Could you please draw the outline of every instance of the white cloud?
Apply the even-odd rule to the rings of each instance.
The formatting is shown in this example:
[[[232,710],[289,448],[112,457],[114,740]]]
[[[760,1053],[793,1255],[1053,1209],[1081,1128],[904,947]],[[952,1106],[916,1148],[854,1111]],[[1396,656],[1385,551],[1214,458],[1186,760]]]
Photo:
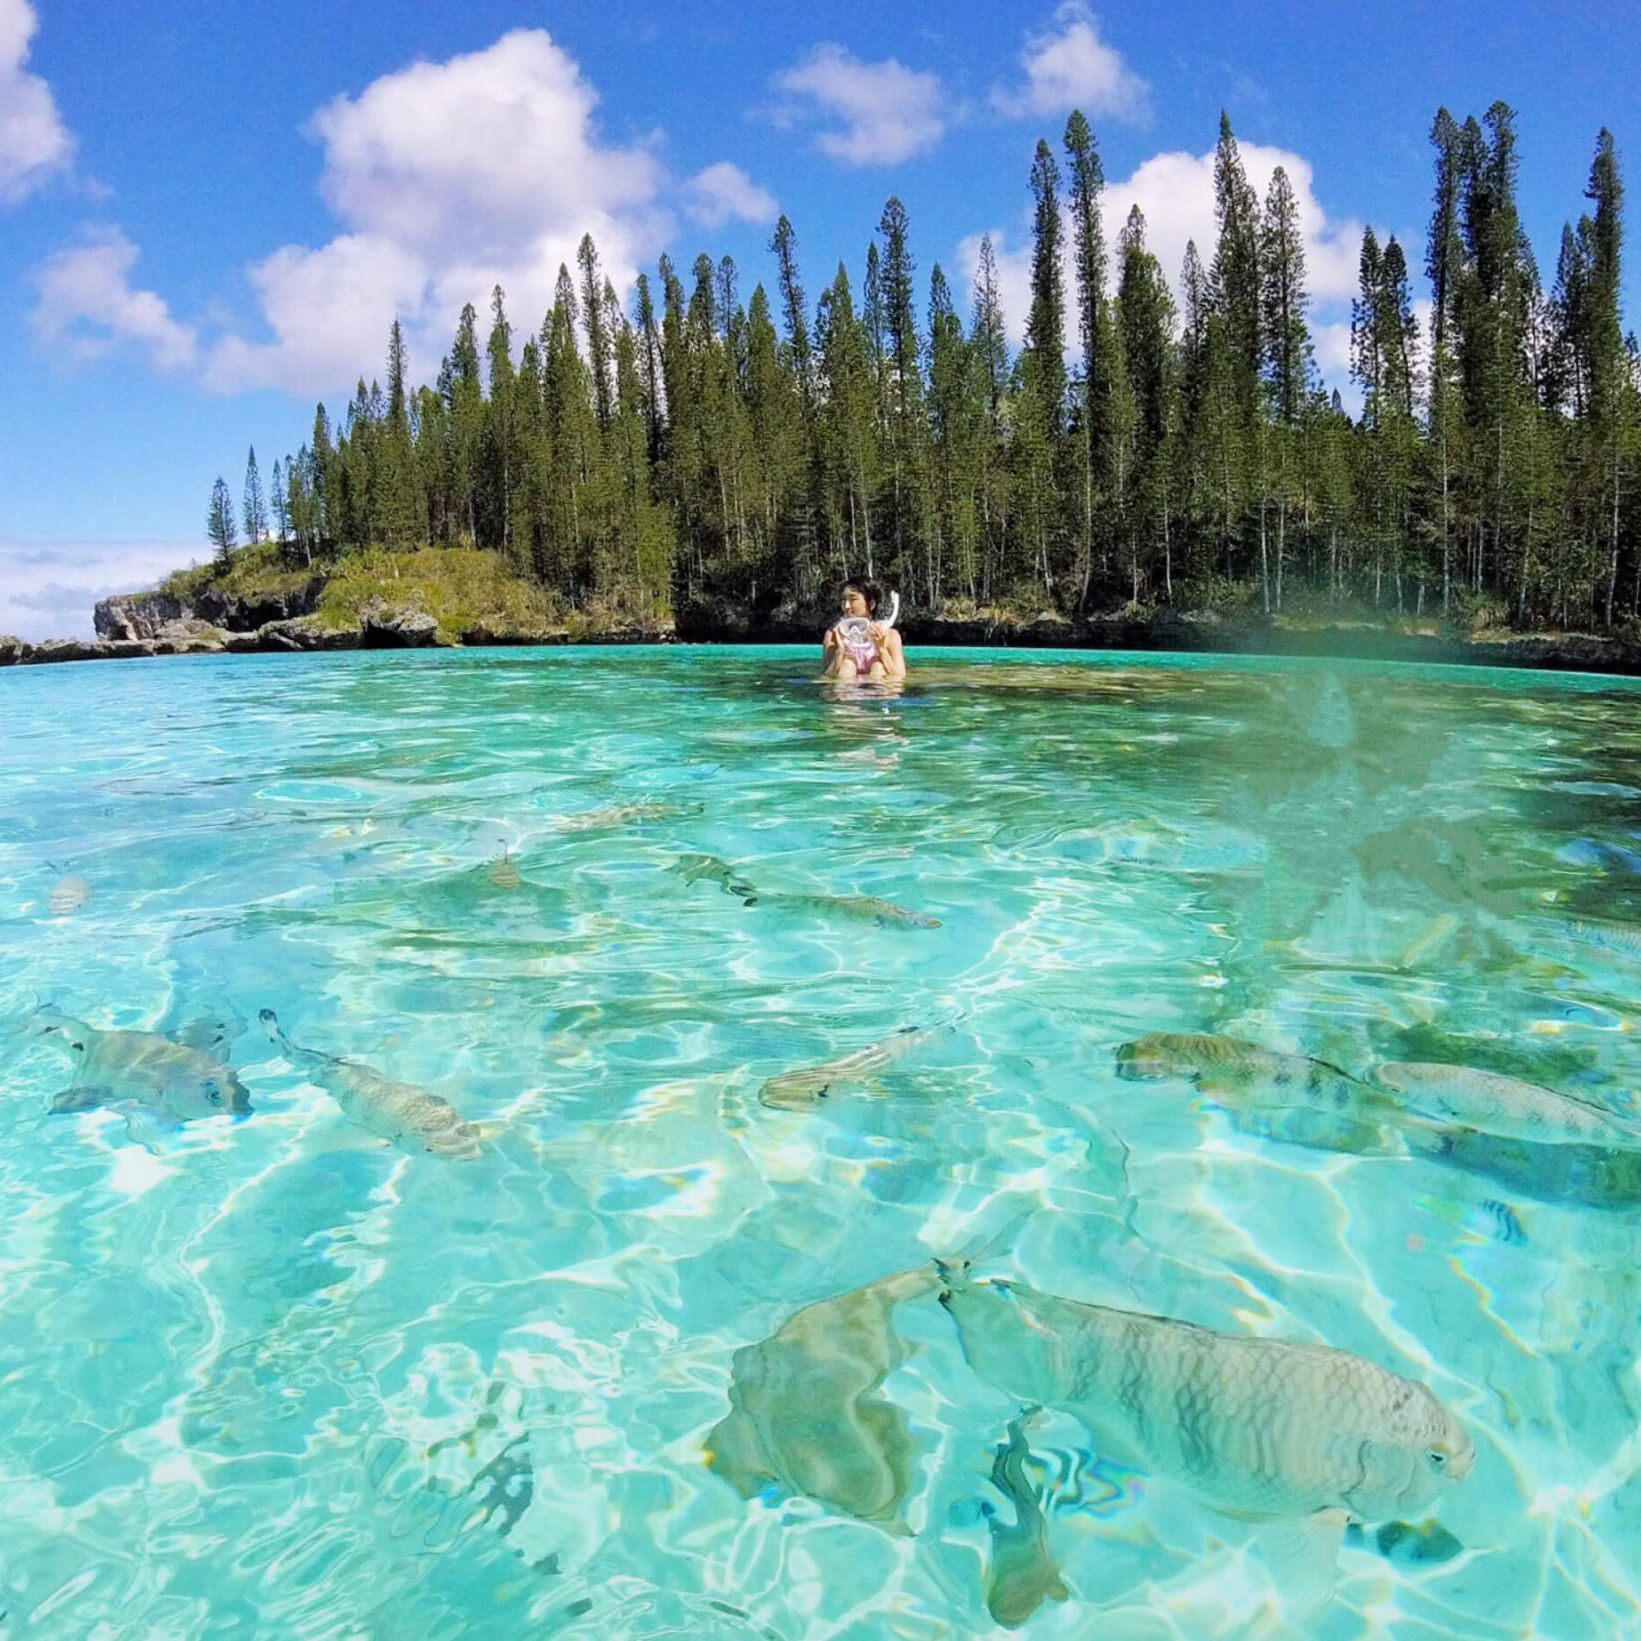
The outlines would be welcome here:
[[[0,632],[32,641],[50,637],[93,637],[92,609],[96,601],[113,593],[151,588],[168,573],[209,556],[205,542],[18,541],[0,538]]]
[[[685,209],[693,220],[708,228],[718,228],[734,217],[757,223],[774,220],[778,210],[777,202],[769,192],[753,182],[738,166],[721,161],[704,169],[689,180],[685,187]]]
[[[816,133],[815,146],[828,155],[852,165],[885,165],[897,163],[936,146],[947,126],[943,89],[937,75],[907,69],[892,58],[878,63],[863,63],[834,43],[817,45],[805,60],[776,77],[775,88],[807,103],[807,109],[789,104],[776,112],[777,122],[790,127],[809,113],[833,120]]]
[[[1331,382],[1342,382],[1349,377],[1351,365],[1352,329],[1349,319],[1311,325],[1311,330],[1315,360],[1323,376]]]
[[[1148,248],[1156,255],[1178,296],[1178,280],[1187,242],[1194,239],[1205,267],[1211,262],[1216,238],[1213,182],[1214,150],[1198,156],[1177,152],[1158,154],[1142,163],[1129,179],[1107,185],[1104,218],[1111,244],[1133,204],[1138,203],[1146,219]],[[1314,194],[1312,163],[1296,153],[1270,146],[1239,142],[1239,153],[1248,181],[1263,202],[1275,168],[1284,167],[1294,193],[1305,252],[1308,291],[1318,304],[1348,299],[1356,290],[1363,223],[1352,218],[1331,223]]]
[[[37,18],[28,0],[0,0],[0,201],[16,203],[67,165],[74,144],[60,118],[47,82],[24,69],[31,40],[37,28]]]
[[[75,360],[101,357],[123,343],[135,344],[160,369],[178,369],[192,364],[196,355],[196,332],[172,318],[165,300],[152,291],[132,289],[129,275],[138,255],[137,247],[117,229],[96,230],[89,243],[55,253],[32,275],[40,297],[31,316],[37,335],[48,347],[61,346]]]
[[[1028,35],[1019,60],[1026,76],[1024,85],[1014,90],[999,88],[992,93],[993,107],[1010,117],[1049,116],[1081,107],[1086,114],[1142,121],[1147,113],[1147,83],[1129,70],[1118,52],[1100,39],[1096,19],[1082,0],[1068,0],[1054,11],[1050,30],[1040,35]]]
[[[572,267],[582,235],[592,233],[605,270],[619,288],[631,282],[637,263],[664,244],[672,221],[657,202],[666,171],[647,143],[616,147],[602,142],[592,117],[598,97],[573,60],[541,29],[520,29],[481,51],[437,63],[420,62],[374,81],[356,98],[340,97],[319,112],[312,127],[326,149],[321,191],[347,231],[322,247],[285,246],[249,270],[271,337],[263,342],[230,335],[214,347],[206,371],[207,385],[224,391],[262,384],[321,393],[382,373],[388,328],[396,314],[407,326],[414,374],[425,375],[448,346],[463,302],[482,307],[493,285],[503,286],[515,330],[534,330],[547,310],[560,263]]]
[[[316,250],[288,245],[249,271],[275,342],[256,343],[231,335],[218,340],[205,363],[205,386],[224,392],[262,383],[318,392],[383,375],[388,330],[395,315],[409,319],[422,311],[430,272],[423,259],[388,239],[366,235],[345,235]],[[489,287],[473,286],[474,296]]]

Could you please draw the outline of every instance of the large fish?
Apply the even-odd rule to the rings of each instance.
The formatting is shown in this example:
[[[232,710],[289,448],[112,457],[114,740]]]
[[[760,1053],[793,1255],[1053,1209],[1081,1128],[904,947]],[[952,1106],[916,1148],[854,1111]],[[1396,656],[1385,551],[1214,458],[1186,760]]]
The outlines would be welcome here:
[[[838,1512],[901,1534],[908,1530],[901,1516],[911,1485],[914,1447],[904,1414],[877,1393],[885,1378],[904,1359],[905,1348],[890,1322],[896,1304],[934,1292],[940,1279],[927,1265],[887,1277],[796,1311],[769,1340],[739,1349],[732,1360],[731,1411],[706,1437],[709,1466],[749,1499],[773,1483]]]
[[[567,833],[603,829],[634,823],[699,813],[700,805],[681,805],[650,800],[613,806],[561,817],[558,822],[558,829]]]
[[[946,1282],[939,1299],[958,1324],[965,1356],[979,1374],[1014,1397],[1067,1411],[1088,1426],[1105,1457],[1132,1468],[1181,1480],[1215,1510],[1245,1519],[1302,1526],[1282,1547],[1303,1597],[1325,1594],[1347,1520],[1385,1521],[1422,1509],[1471,1469],[1475,1450],[1461,1425],[1427,1388],[1349,1353],[1327,1347],[1222,1333],[1185,1322],[1071,1301],[1012,1282],[970,1280],[966,1265],[940,1266]]]
[[[1484,1175],[1541,1202],[1561,1203],[1611,1210],[1633,1210],[1641,1206],[1641,1148],[1575,1144],[1538,1144],[1470,1129],[1423,1125],[1405,1130],[1408,1147],[1414,1154],[1470,1173]]]
[[[1306,1108],[1369,1121],[1396,1116],[1401,1109],[1382,1093],[1330,1063],[1300,1055],[1274,1051],[1242,1039],[1210,1034],[1152,1033],[1116,1048],[1117,1073],[1126,1080],[1178,1077],[1193,1080],[1204,1093],[1264,1106]]]
[[[1630,960],[1641,961],[1641,927],[1624,923],[1592,918],[1588,919],[1571,919],[1563,926],[1566,932],[1589,945]]]
[[[870,896],[846,896],[756,891],[744,900],[747,906],[765,906],[873,922],[881,927],[940,928],[942,922],[933,916],[882,898]]]
[[[1070,1595],[1046,1541],[1046,1521],[1041,1506],[1041,1493],[1026,1476],[1025,1465],[1030,1454],[1024,1431],[1025,1419],[1017,1419],[1007,1426],[1007,1441],[996,1448],[990,1480],[1015,1509],[1013,1524],[1001,1523],[994,1512],[986,1516],[991,1544],[985,1583],[985,1597],[988,1610],[995,1622],[1008,1629],[1020,1628],[1044,1600],[1063,1601]]]
[[[932,1034],[928,1031],[906,1026],[887,1038],[816,1066],[781,1073],[766,1080],[759,1092],[759,1101],[767,1107],[797,1110],[811,1107],[838,1089],[863,1082],[885,1069]]]
[[[725,892],[746,900],[757,893],[756,889],[727,863],[712,855],[701,853],[689,853],[678,858],[667,870],[682,877],[688,885],[703,880],[717,882]]]
[[[679,857],[668,870],[683,877],[688,884],[705,879],[719,884],[725,892],[742,899],[745,905],[848,918],[859,921],[869,921],[883,927],[939,928],[939,918],[879,897],[851,895],[843,896],[760,890],[729,864],[712,855],[693,853]]]
[[[445,1100],[422,1089],[391,1080],[371,1068],[315,1050],[297,1047],[288,1040],[273,1010],[262,1009],[259,1018],[273,1041],[280,1047],[287,1059],[334,1099],[348,1120],[410,1152],[427,1152],[466,1160],[480,1155],[480,1129],[468,1122]]]
[[[1374,1070],[1375,1080],[1403,1097],[1417,1111],[1479,1131],[1540,1144],[1590,1144],[1629,1147],[1641,1146],[1641,1129],[1620,1116],[1588,1102],[1509,1076],[1467,1066],[1420,1062],[1384,1062]]]
[[[154,1032],[99,1029],[47,1009],[33,1016],[36,1029],[73,1057],[74,1067],[70,1087],[52,1098],[51,1112],[76,1112],[100,1106],[137,1106],[169,1125],[226,1114],[243,1115],[250,1111],[249,1096],[233,1070],[211,1048]],[[226,1028],[203,1028],[199,1035],[214,1045],[227,1038]]]

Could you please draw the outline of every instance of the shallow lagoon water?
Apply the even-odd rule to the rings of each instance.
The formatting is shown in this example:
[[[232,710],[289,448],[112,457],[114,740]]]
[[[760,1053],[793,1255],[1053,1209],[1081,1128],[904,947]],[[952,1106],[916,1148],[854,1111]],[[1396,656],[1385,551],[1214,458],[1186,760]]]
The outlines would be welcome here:
[[[1068,1415],[1032,1420],[1027,1465],[1069,1593],[1026,1621],[1033,1637],[1525,1637],[1569,1641],[1641,1634],[1641,1161],[1468,1138],[1385,1156],[1262,1134],[1182,1081],[1119,1081],[1115,1047],[1150,1032],[1222,1032],[1364,1072],[1381,1060],[1450,1060],[1523,1077],[1625,1112],[1641,1077],[1632,1013],[1641,972],[1641,692],[1619,679],[1209,658],[921,653],[903,695],[817,687],[811,651],[640,649],[227,658],[10,670],[0,683],[0,1634],[36,1637],[935,1637],[995,1633],[983,1597],[991,1519],[1011,1519],[992,1466],[1020,1406],[973,1374],[932,1296],[901,1304],[881,1392],[905,1431],[904,1523],[863,1520],[771,1484],[744,1498],[704,1451],[731,1408],[732,1363],[806,1307],[940,1256],[980,1250],[984,1269],[1071,1297],[1351,1351],[1430,1386],[1475,1438],[1476,1467],[1435,1512],[1463,1552],[1433,1564],[1348,1546],[1324,1612],[1296,1614],[1250,1527],[1105,1460]],[[217,1036],[254,1109],[165,1132],[113,1108],[49,1114],[73,1067],[29,1022],[43,1006],[106,1029]],[[440,1095],[481,1129],[477,1160],[408,1153],[355,1126],[257,1024],[273,1008],[291,1041]],[[766,1080],[883,1042],[905,1027],[927,1034],[812,1104],[760,1102]],[[680,864],[708,855],[754,897]],[[923,915],[874,919],[865,896]]]

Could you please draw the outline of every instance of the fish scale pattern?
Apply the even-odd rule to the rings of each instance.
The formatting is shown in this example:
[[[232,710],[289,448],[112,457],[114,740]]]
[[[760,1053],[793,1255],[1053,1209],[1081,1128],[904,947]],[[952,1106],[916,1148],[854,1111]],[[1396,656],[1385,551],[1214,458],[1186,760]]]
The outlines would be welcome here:
[[[1006,1390],[1032,1395],[1081,1419],[1117,1461],[1184,1481],[1214,1505],[1241,1514],[1294,1517],[1337,1507],[1368,1520],[1382,1520],[1431,1503],[1443,1482],[1466,1473],[1474,1450],[1459,1424],[1428,1389],[1352,1354],[1317,1345],[1228,1335],[1187,1323],[1061,1299],[1016,1283],[955,1283],[950,1303],[974,1366]]]

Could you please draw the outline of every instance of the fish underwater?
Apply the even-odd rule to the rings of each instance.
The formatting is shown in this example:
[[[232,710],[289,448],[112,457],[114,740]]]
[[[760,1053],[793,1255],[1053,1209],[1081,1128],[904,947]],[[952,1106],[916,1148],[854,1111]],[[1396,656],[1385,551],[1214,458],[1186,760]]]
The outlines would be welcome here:
[[[743,899],[757,894],[757,890],[724,861],[714,856],[701,853],[689,853],[678,858],[667,870],[682,877],[687,885],[704,880],[718,883],[725,892]]]
[[[694,853],[681,856],[668,870],[683,877],[687,884],[703,880],[717,882],[725,892],[742,899],[744,905],[834,916],[875,923],[881,927],[941,928],[940,919],[889,900],[871,896],[841,896],[760,890],[734,868],[712,855]]]
[[[870,896],[838,896],[779,892],[769,893],[759,891],[746,898],[745,905],[792,910],[873,922],[881,927],[911,927],[932,929],[942,927],[941,920],[933,916],[882,898]]]
[[[348,1120],[407,1151],[433,1153],[457,1159],[472,1159],[480,1155],[480,1131],[440,1097],[419,1088],[391,1080],[371,1068],[315,1050],[297,1047],[287,1038],[273,1009],[262,1009],[259,1017],[273,1043],[315,1084],[330,1094]]]
[[[55,917],[69,915],[85,904],[92,896],[91,884],[83,877],[75,875],[65,875],[57,880],[50,891],[48,898],[49,909]]]
[[[1200,1091],[1233,1107],[1246,1106],[1321,1113],[1331,1120],[1361,1126],[1354,1148],[1379,1149],[1385,1145],[1377,1124],[1403,1115],[1401,1108],[1385,1094],[1328,1062],[1267,1049],[1250,1041],[1211,1034],[1152,1033],[1116,1048],[1117,1075],[1126,1081],[1173,1077],[1193,1080]]]
[[[1418,1062],[1385,1062],[1374,1068],[1374,1080],[1402,1097],[1418,1112],[1490,1134],[1542,1144],[1593,1144],[1641,1148],[1641,1129],[1622,1117],[1586,1101],[1513,1077],[1468,1066]]]
[[[1095,1437],[1103,1457],[1133,1469],[1177,1479],[1222,1514],[1267,1524],[1266,1542],[1296,1603],[1309,1607],[1330,1590],[1337,1551],[1348,1520],[1386,1521],[1421,1510],[1472,1469],[1475,1448],[1461,1425],[1425,1386],[1333,1347],[1221,1333],[1192,1323],[1071,1301],[1011,1281],[974,1281],[960,1263],[942,1267],[941,1302],[957,1323],[965,1356],[979,1375],[1020,1400],[1061,1409],[1082,1421]]]
[[[652,801],[629,803],[561,817],[558,822],[558,831],[575,832],[612,828],[628,824],[700,813],[700,804],[683,805]]]
[[[508,890],[518,889],[521,885],[521,880],[515,864],[509,851],[504,849],[501,859],[487,872],[487,879],[493,886]]]
[[[1419,1157],[1494,1180],[1537,1201],[1609,1210],[1632,1210],[1641,1206],[1641,1148],[1568,1143],[1538,1144],[1463,1127],[1451,1128],[1425,1125],[1405,1130],[1409,1150]]]
[[[1641,962],[1641,927],[1605,919],[1578,919],[1574,918],[1560,925],[1560,932],[1567,934],[1590,946],[1630,960]]]
[[[1021,1627],[1045,1600],[1065,1601],[1070,1593],[1048,1547],[1041,1491],[1032,1485],[1024,1470],[1031,1453],[1024,1433],[1025,1417],[1008,1424],[1007,1440],[995,1449],[991,1481],[1015,1509],[1013,1525],[1002,1524],[993,1510],[985,1511],[991,1545],[985,1581],[985,1600],[989,1612],[996,1623],[1011,1630]]]
[[[248,1094],[235,1072],[212,1051],[230,1036],[229,1028],[209,1022],[174,1036],[145,1031],[97,1029],[71,1017],[43,1009],[33,1017],[34,1028],[74,1058],[71,1085],[53,1098],[48,1109],[54,1113],[83,1111],[99,1107],[137,1107],[166,1126],[221,1115],[243,1116],[251,1111]],[[137,1129],[128,1120],[128,1133],[140,1139]]]
[[[896,1305],[935,1292],[940,1280],[930,1266],[899,1272],[796,1311],[769,1339],[737,1350],[732,1361],[731,1410],[706,1437],[708,1465],[747,1498],[757,1497],[772,1483],[837,1512],[901,1535],[909,1531],[901,1515],[913,1480],[911,1463],[915,1450],[904,1413],[877,1393],[885,1378],[905,1358],[905,1347],[891,1325]]]
[[[803,1109],[811,1107],[841,1088],[860,1084],[885,1069],[932,1035],[931,1031],[906,1026],[885,1039],[816,1066],[792,1070],[766,1079],[757,1096],[763,1106],[782,1109]]]

